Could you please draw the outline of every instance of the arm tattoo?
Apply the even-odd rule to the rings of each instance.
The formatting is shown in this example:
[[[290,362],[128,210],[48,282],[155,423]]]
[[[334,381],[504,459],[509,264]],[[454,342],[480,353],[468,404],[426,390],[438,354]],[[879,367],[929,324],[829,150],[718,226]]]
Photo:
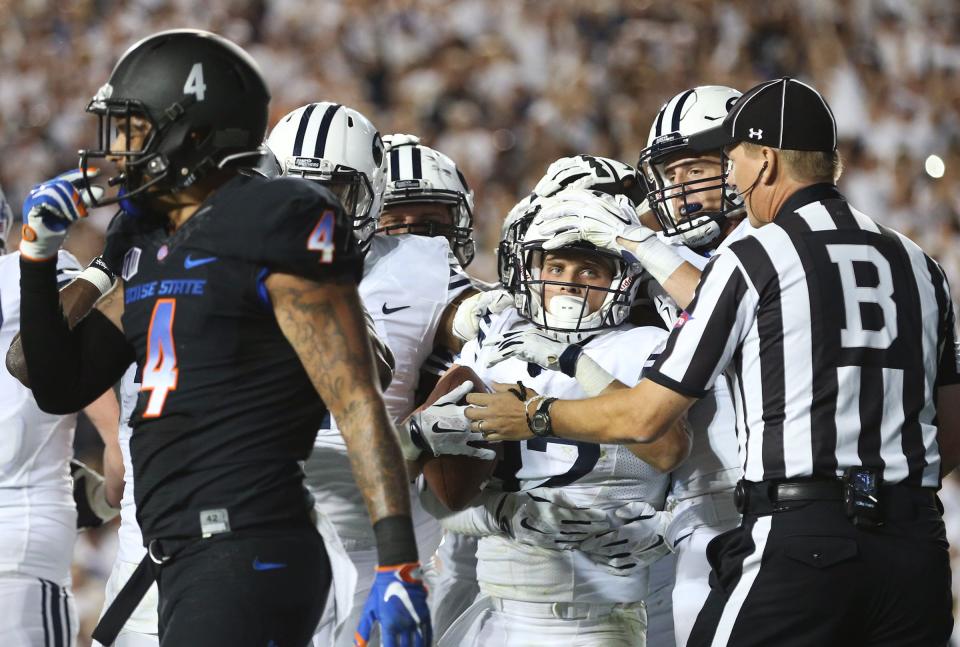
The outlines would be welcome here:
[[[409,494],[404,460],[380,392],[376,369],[356,288],[349,281],[330,281],[322,284],[284,274],[274,274],[266,281],[279,326],[299,357],[318,393],[336,420],[346,443],[355,479],[366,502],[372,522],[393,515],[409,515]]]

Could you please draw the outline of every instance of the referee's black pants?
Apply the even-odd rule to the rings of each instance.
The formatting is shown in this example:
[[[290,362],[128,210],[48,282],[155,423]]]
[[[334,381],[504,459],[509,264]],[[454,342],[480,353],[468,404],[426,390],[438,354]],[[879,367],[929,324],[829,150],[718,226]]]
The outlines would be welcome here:
[[[185,548],[158,571],[160,647],[303,647],[309,643],[319,621],[331,582],[330,566],[322,540],[313,525],[295,529],[251,529],[234,532],[195,542]]]
[[[947,645],[953,627],[950,565],[944,525],[932,495],[914,505],[900,505],[889,511],[884,525],[874,530],[859,530],[845,515],[842,501],[794,502],[788,510],[761,515],[746,511],[741,526],[715,538],[708,547],[711,591],[687,643],[688,647],[727,646],[799,647],[858,646],[934,647]]]

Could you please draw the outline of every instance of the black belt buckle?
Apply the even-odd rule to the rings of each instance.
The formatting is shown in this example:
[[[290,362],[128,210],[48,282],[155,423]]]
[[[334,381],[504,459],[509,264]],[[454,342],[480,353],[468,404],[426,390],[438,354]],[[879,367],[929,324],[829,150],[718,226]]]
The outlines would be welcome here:
[[[866,529],[876,528],[883,525],[883,502],[880,493],[882,482],[882,475],[878,469],[859,466],[846,468],[843,478],[843,487],[845,511],[856,527]]]
[[[735,507],[740,514],[745,514],[749,501],[749,495],[743,480],[737,482],[733,495]]]

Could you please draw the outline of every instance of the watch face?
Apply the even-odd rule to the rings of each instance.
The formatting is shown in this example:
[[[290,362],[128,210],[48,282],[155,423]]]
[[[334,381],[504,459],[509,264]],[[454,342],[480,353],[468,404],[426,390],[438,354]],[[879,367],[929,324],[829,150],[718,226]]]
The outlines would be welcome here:
[[[547,430],[548,421],[547,416],[543,413],[537,411],[532,418],[532,427],[535,433],[542,433]]]

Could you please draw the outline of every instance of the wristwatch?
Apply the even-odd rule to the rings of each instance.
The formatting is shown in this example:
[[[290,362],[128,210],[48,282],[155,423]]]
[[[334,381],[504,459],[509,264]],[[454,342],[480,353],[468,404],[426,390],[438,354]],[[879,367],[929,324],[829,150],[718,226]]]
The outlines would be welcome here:
[[[547,437],[553,435],[551,418],[549,412],[549,407],[559,398],[549,397],[544,399],[531,418],[529,427],[536,437]]]

